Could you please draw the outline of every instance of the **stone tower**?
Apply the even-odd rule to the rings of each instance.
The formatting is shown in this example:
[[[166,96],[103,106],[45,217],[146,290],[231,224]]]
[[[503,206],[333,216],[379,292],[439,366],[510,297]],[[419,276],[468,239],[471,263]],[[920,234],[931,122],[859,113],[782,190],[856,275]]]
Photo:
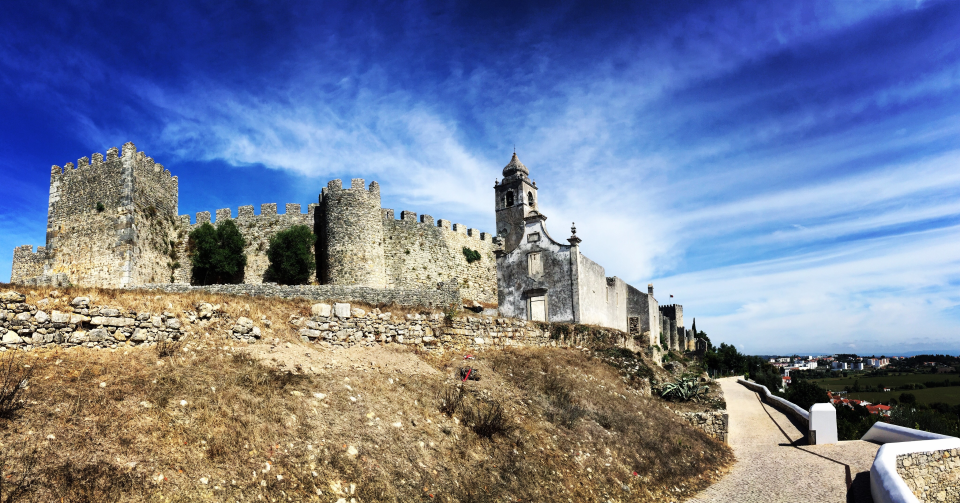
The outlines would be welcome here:
[[[345,190],[340,179],[330,181],[320,195],[318,235],[317,249],[319,253],[318,261],[322,283],[338,285],[357,285],[384,289],[387,283],[384,253],[384,233],[381,211],[380,189],[377,182],[372,182],[367,190],[364,179],[351,179],[351,187]]]
[[[537,209],[537,188],[535,182],[529,178],[529,170],[518,158],[515,152],[512,159],[503,169],[504,179],[495,185],[495,201],[497,234],[504,242],[504,253],[511,253],[519,244],[524,232],[525,218]]]
[[[19,247],[15,253],[11,282],[38,284],[65,282],[80,286],[121,287],[169,280],[171,273],[170,241],[177,239],[177,223],[178,179],[145,154],[137,151],[133,142],[127,142],[121,149],[108,149],[106,157],[99,153],[80,158],[75,165],[69,162],[62,168],[52,165],[51,172],[46,239],[46,245],[33,254],[31,246]]]

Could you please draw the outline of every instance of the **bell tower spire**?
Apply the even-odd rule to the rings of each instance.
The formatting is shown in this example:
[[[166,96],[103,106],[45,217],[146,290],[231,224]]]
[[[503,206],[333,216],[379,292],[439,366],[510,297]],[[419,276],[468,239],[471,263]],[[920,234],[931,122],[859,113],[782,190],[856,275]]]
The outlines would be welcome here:
[[[495,204],[497,227],[497,234],[504,242],[504,252],[508,253],[518,246],[523,235],[524,219],[532,213],[537,211],[537,188],[535,183],[529,176],[529,170],[519,159],[515,151],[510,161],[503,169],[503,180],[495,185]]]

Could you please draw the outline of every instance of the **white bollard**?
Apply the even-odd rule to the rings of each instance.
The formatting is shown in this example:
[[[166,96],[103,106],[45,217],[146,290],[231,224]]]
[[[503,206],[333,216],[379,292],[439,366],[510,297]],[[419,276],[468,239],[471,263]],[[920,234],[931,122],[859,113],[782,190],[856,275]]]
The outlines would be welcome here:
[[[836,410],[832,404],[828,403],[818,403],[811,406],[809,410],[809,433],[808,440],[811,445],[837,443],[838,441]]]

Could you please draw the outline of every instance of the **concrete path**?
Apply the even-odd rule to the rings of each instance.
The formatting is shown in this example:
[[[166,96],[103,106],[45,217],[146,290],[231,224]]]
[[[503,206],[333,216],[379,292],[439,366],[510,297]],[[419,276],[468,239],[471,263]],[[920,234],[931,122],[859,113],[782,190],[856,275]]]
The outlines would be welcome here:
[[[689,501],[699,503],[757,502],[762,503],[791,502],[872,502],[869,493],[869,470],[879,445],[862,441],[845,441],[837,444],[812,446],[806,444],[805,435],[783,414],[761,401],[756,393],[737,383],[735,378],[719,379],[725,397],[730,420],[729,442],[737,458],[736,464],[724,478]]]

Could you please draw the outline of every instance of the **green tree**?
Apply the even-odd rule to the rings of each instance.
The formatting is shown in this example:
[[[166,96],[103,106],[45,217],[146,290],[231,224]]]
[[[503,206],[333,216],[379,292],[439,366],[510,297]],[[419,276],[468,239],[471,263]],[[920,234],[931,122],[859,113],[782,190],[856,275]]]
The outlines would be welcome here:
[[[206,223],[195,229],[189,234],[189,245],[192,264],[192,284],[206,285],[213,284],[239,283],[243,278],[246,259],[244,252],[244,239],[233,220],[225,220],[218,223],[216,228]]]
[[[816,384],[809,381],[799,380],[793,383],[786,389],[786,399],[807,411],[814,403],[829,403],[827,391]]]
[[[278,283],[287,285],[307,283],[316,267],[315,259],[311,251],[314,245],[316,237],[307,225],[298,225],[282,231],[271,237],[267,254],[270,264],[267,270],[268,277]]]
[[[839,440],[859,440],[879,419],[880,415],[871,415],[865,407],[860,405],[853,405],[852,407],[845,405],[836,405],[838,436]]]

